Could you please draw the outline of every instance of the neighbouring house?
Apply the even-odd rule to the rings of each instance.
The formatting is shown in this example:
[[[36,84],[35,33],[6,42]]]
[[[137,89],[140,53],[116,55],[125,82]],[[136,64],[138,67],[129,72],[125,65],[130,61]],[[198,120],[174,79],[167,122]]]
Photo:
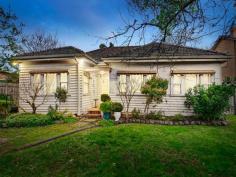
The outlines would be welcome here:
[[[224,35],[219,37],[214,44],[212,48],[212,50],[219,52],[223,52],[227,54],[232,56],[232,59],[227,61],[223,66],[222,69],[222,76],[223,78],[228,77],[236,77],[236,26],[232,26],[230,30],[228,35]]]
[[[236,26],[234,25],[233,25],[228,33],[228,35],[224,35],[219,37],[214,44],[212,48],[212,50],[219,52],[223,52],[227,54],[232,56],[232,58],[233,59],[229,60],[222,65],[222,76],[224,80],[227,77],[235,78],[236,76]],[[234,114],[236,114],[236,97],[235,95],[231,101],[231,110],[233,110]]]
[[[5,82],[17,83],[18,81],[18,74],[16,73],[10,73],[6,71],[0,71],[0,83],[4,83],[2,82],[7,83]]]
[[[38,113],[46,113],[50,105],[55,105],[56,101],[54,97],[54,93],[57,87],[63,87],[68,90],[69,96],[66,103],[62,103],[61,108],[79,115],[84,114],[95,105],[95,99],[99,100],[101,94],[106,93],[110,95],[113,101],[117,101],[121,102],[117,88],[120,82],[120,87],[125,87],[133,79],[137,81],[135,83],[139,88],[145,80],[158,72],[160,77],[168,79],[169,83],[168,92],[162,103],[157,106],[151,105],[149,110],[158,110],[163,111],[165,115],[174,115],[178,113],[185,115],[189,115],[193,113],[184,106],[185,97],[184,96],[187,90],[199,84],[206,86],[213,83],[222,83],[222,65],[230,59],[230,56],[223,53],[213,51],[167,44],[151,43],[143,46],[111,47],[91,51],[86,53],[81,50],[71,46],[53,49],[45,51],[25,54],[16,57],[15,60],[19,65],[20,73],[19,83],[21,88],[21,84],[35,82],[44,84],[45,89],[43,94],[47,93],[48,97],[46,102],[38,108]],[[134,108],[144,109],[145,101],[145,97],[138,90],[131,103],[130,111]],[[20,100],[20,106],[26,110],[31,111],[29,106]],[[24,94],[20,90],[20,96],[24,98]]]

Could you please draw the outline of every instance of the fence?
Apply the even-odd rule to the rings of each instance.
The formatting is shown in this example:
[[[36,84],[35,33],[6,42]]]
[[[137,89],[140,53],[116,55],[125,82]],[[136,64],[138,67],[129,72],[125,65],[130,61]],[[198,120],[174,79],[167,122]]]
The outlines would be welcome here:
[[[19,93],[19,85],[15,83],[0,83],[0,94],[4,94],[10,96],[13,102],[18,105]]]

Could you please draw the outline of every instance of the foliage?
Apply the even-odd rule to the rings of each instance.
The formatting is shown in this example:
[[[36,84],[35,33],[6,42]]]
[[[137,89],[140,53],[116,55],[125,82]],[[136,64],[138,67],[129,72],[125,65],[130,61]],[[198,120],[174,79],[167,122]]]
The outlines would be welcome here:
[[[64,113],[59,112],[58,109],[58,105],[55,106],[55,109],[54,107],[50,105],[48,109],[48,111],[47,115],[53,120],[62,120],[64,116]]]
[[[1,176],[44,177],[59,176],[73,176],[88,177],[92,176],[105,177],[132,177],[151,177],[155,176],[176,177],[205,177],[209,176],[216,177],[234,177],[236,173],[235,165],[236,163],[236,158],[233,158],[236,153],[236,138],[236,115],[229,119],[231,126],[221,127],[195,126],[167,126],[136,124],[125,124],[104,128],[97,128],[84,132],[71,135],[31,149],[18,152],[13,152],[1,155],[0,164]],[[8,138],[8,142],[0,145],[0,153],[6,149],[17,148],[25,144],[29,144],[58,135],[72,130],[77,129],[78,124],[56,124],[51,126],[30,128],[12,129],[1,129],[0,136]]]
[[[107,48],[107,46],[103,43],[102,43],[99,45],[99,49]]]
[[[46,33],[46,32],[42,30],[38,30],[28,35],[24,35],[23,38],[22,42],[21,47],[23,51],[23,53],[36,52],[47,50],[55,48],[60,47],[60,43],[56,35],[51,33]]]
[[[53,120],[49,117],[50,116],[39,114],[23,113],[21,114],[13,114],[7,117],[5,121],[4,122],[7,126],[8,127],[28,127],[41,126],[53,124]]]
[[[21,33],[21,29],[23,25],[18,23],[17,21],[17,17],[12,13],[11,12],[6,10],[1,6],[0,9],[0,44],[1,42],[0,49],[0,69],[4,69],[9,70],[11,64],[10,63],[10,59],[13,55],[18,53],[20,48],[19,47],[18,43],[21,42],[21,38],[20,37]]]
[[[131,113],[132,114],[132,118],[138,119],[141,118],[141,113],[140,109],[134,108]]]
[[[226,84],[220,85],[216,85],[214,84],[205,89],[203,86],[196,87],[193,89],[188,90],[188,91],[185,96],[186,96],[185,106],[189,108],[192,107],[194,112],[195,113],[196,113],[199,118],[203,119],[212,120],[221,119],[224,113],[230,105],[229,102],[230,97],[233,95],[235,90],[233,86],[227,85]]]
[[[123,108],[122,104],[118,102],[112,102],[112,105],[111,110],[114,112],[122,112]]]
[[[67,97],[67,93],[68,93],[66,89],[58,87],[56,90],[55,95],[54,93],[55,98],[59,101],[59,103],[63,102],[62,103],[66,102]]]
[[[168,88],[168,81],[165,79],[163,79],[155,76],[150,79],[146,81],[146,82],[141,88],[141,93],[146,95],[146,100],[145,113],[148,114],[149,106],[152,102],[156,102],[158,104],[162,102],[163,96],[165,96]]]
[[[11,102],[11,98],[8,96],[4,94],[0,94],[0,113],[1,117],[5,118],[11,110],[12,103]]]
[[[110,101],[107,101],[100,104],[100,110],[103,112],[111,112],[112,104]]]
[[[111,99],[109,95],[107,94],[102,94],[101,96],[101,100],[102,102],[111,101]]]
[[[107,127],[114,126],[114,121],[112,120],[108,120],[102,119],[104,120],[99,121],[99,126],[103,127]]]
[[[48,109],[48,111],[47,115],[54,121],[59,120],[68,121],[69,121],[69,119],[74,119],[72,114],[67,113],[67,111],[63,111],[63,112],[58,111],[58,105],[55,106],[55,109],[54,107],[50,105]],[[68,118],[68,120],[66,119]]]
[[[184,118],[186,117],[181,114],[176,114],[170,119],[173,120],[178,121],[182,120],[186,119]]]
[[[147,114],[145,118],[147,119],[151,119],[156,120],[162,119],[163,115],[164,114],[160,111],[156,112],[155,111],[151,111],[151,112]]]

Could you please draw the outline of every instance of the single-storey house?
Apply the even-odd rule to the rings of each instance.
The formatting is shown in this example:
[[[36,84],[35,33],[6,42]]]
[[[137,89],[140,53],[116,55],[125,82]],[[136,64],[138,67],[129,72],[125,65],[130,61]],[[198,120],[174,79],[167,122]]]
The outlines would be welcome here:
[[[110,95],[112,100],[121,102],[118,90],[119,86],[121,91],[131,80],[135,81],[136,87],[141,87],[144,81],[157,73],[160,77],[168,79],[169,83],[168,92],[162,103],[157,106],[150,106],[150,110],[163,111],[165,115],[174,115],[179,113],[185,115],[192,114],[192,111],[188,109],[184,106],[185,97],[184,96],[187,90],[199,84],[206,86],[213,83],[221,84],[222,80],[222,66],[231,57],[223,53],[213,51],[175,45],[154,43],[140,46],[109,47],[86,52],[71,46],[59,48],[16,56],[15,60],[19,65],[20,72],[19,81],[20,86],[26,83],[43,83],[45,88],[42,94],[48,93],[47,101],[38,108],[37,113],[47,113],[49,105],[55,105],[56,101],[54,95],[57,87],[65,87],[68,91],[68,98],[66,102],[62,104],[60,109],[65,109],[74,114],[86,114],[89,109],[94,107],[96,99],[100,100],[100,95],[105,93]],[[140,93],[138,89],[131,102],[130,111],[135,107],[143,111],[145,104],[145,96]],[[29,106],[20,100],[20,106],[26,110],[31,111]],[[20,90],[20,97],[24,97],[25,93]]]

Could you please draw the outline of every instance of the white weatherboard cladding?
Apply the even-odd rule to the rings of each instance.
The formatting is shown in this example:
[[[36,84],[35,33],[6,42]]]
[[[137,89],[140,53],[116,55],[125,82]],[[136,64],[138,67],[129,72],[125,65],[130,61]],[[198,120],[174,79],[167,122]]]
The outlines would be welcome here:
[[[169,82],[169,88],[168,86],[167,96],[165,96],[162,103],[157,105],[152,103],[150,106],[150,111],[163,111],[165,115],[170,116],[180,113],[184,115],[189,115],[193,114],[192,110],[187,109],[184,104],[185,98],[184,96],[171,96],[170,94],[171,74],[171,70],[214,70],[215,72],[214,79],[216,83],[220,84],[222,79],[221,76],[221,63],[205,63],[203,64],[176,64],[172,65],[162,64],[158,64],[158,72],[159,76],[168,80]],[[113,101],[121,102],[120,96],[118,95],[117,84],[117,79],[115,79],[118,71],[136,72],[138,71],[141,73],[150,72],[155,72],[157,71],[155,63],[151,64],[139,63],[134,64],[116,63],[111,63],[110,66],[112,70],[110,80],[110,95]],[[143,111],[144,109],[146,99],[144,95],[138,94],[140,95],[135,95],[131,102],[129,111],[133,111],[133,108],[137,108]]]
[[[46,71],[48,70],[58,68],[56,69],[65,71],[64,70],[68,71],[68,96],[67,101],[66,103],[62,103],[60,107],[60,110],[66,110],[72,113],[77,113],[77,109],[78,93],[77,94],[78,86],[77,82],[78,80],[77,69],[77,65],[73,64],[57,63],[52,63],[38,64],[40,63],[35,64],[31,63],[31,64],[22,63],[24,64],[20,64],[20,70],[19,85],[21,85],[24,83],[30,84],[30,72],[41,71]],[[49,95],[47,98],[46,102],[37,109],[37,113],[46,113],[48,112],[48,108],[50,105],[55,106],[56,102],[54,95]],[[26,111],[30,112],[32,111],[28,104],[23,102],[20,98],[19,103],[20,107],[24,108]],[[37,104],[40,103],[43,98],[42,96],[39,96],[36,102]],[[20,97],[24,97],[24,94],[21,89],[19,91]]]

